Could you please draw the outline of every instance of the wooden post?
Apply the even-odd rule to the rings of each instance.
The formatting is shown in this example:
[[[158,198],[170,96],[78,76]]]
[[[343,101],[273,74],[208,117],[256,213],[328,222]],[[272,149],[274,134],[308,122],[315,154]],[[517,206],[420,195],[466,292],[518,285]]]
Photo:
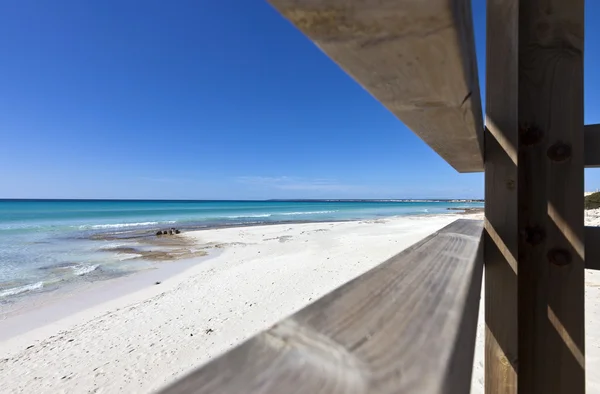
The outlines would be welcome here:
[[[485,137],[486,169],[486,326],[486,393],[581,393],[585,391],[584,324],[583,127],[583,0],[488,0],[487,130]]]

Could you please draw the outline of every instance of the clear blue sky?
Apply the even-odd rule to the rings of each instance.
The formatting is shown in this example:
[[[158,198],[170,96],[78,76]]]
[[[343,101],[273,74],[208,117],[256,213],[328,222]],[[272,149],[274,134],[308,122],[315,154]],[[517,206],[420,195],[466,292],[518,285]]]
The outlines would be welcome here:
[[[264,1],[230,0],[208,1],[38,0],[4,0],[0,4],[0,198],[176,198],[190,199],[483,197],[483,174],[458,174],[276,12]],[[597,107],[600,102],[600,75],[594,71],[600,66],[600,27],[586,24],[586,123],[600,123]],[[485,53],[485,0],[473,0],[481,86],[484,87]],[[600,188],[600,171],[587,170],[586,189]],[[600,15],[600,2],[587,0],[587,15]]]

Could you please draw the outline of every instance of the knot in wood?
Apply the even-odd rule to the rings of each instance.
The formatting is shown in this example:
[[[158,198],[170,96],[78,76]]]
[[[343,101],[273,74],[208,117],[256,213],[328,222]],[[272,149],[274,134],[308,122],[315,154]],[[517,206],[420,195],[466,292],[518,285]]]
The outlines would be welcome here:
[[[526,227],[524,233],[525,241],[529,244],[533,245],[537,245],[543,242],[546,236],[544,229],[539,226],[534,226],[532,227]]]
[[[560,266],[564,266],[568,265],[572,262],[572,258],[571,254],[568,250],[559,248],[553,248],[548,252],[547,256],[549,261],[553,264]]]
[[[554,144],[550,146],[547,152],[547,155],[552,161],[559,162],[565,161],[571,157],[572,150],[571,146],[560,141],[559,141]]]
[[[543,138],[544,134],[540,128],[534,125],[525,124],[519,127],[519,141],[521,145],[525,146],[529,146],[537,144],[541,142]]]

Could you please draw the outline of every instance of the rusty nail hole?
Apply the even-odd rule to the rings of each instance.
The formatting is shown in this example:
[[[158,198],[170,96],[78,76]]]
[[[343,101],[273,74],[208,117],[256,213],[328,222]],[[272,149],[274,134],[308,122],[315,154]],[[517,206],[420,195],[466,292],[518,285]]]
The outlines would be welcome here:
[[[535,227],[529,227],[525,228],[525,241],[530,244],[532,245],[536,245],[541,243],[545,238],[545,232],[542,228],[538,226],[533,226]]]
[[[560,141],[559,141],[548,148],[547,154],[550,159],[557,162],[561,162],[566,160],[570,158],[572,150],[571,146]]]
[[[528,146],[533,145],[538,143],[542,141],[543,137],[543,133],[541,129],[534,125],[525,124],[519,127],[519,140],[521,145]]]
[[[547,255],[549,261],[554,264],[558,266],[565,266],[571,263],[572,261],[571,253],[567,249],[554,248],[549,251]]]

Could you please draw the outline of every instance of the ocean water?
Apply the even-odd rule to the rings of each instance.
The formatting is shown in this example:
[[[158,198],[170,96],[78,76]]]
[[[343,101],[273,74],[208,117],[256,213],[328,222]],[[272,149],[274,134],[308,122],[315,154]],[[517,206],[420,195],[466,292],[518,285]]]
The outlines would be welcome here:
[[[231,225],[254,225],[283,222],[312,221],[329,221],[378,218],[403,215],[421,215],[449,213],[448,208],[482,207],[483,203],[448,201],[205,201],[131,201],[45,200],[0,200],[0,304],[28,294],[54,290],[62,285],[76,281],[95,281],[126,274],[152,266],[126,256],[105,250],[122,246],[131,246],[136,237],[154,234],[156,230],[174,227],[185,230]]]

